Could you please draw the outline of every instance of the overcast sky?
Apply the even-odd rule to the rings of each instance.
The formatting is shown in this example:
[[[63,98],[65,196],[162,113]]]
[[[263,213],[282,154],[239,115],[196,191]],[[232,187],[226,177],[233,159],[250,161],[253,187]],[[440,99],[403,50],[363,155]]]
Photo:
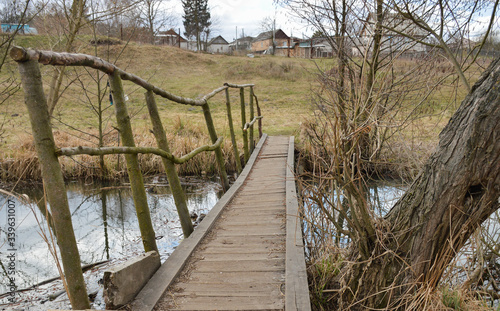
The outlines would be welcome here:
[[[214,37],[221,34],[228,42],[232,42],[236,36],[236,26],[238,29],[238,37],[241,37],[243,29],[245,36],[256,36],[262,31],[261,26],[261,22],[264,18],[276,16],[276,27],[281,29],[289,36],[301,37],[306,34],[310,35],[311,31],[306,29],[304,25],[294,22],[285,9],[275,5],[273,0],[209,0],[208,3],[211,10],[212,18],[217,21],[211,36]],[[183,12],[181,0],[175,0],[176,3],[175,10],[179,18],[177,28],[181,28],[182,36],[183,34],[182,16]]]
[[[236,33],[236,26],[238,30],[238,37],[241,37],[243,29],[245,36],[256,36],[263,31],[261,27],[262,20],[267,17],[276,17],[276,27],[282,29],[287,35],[301,38],[305,38],[311,36],[314,30],[307,26],[298,22],[290,14],[285,8],[275,5],[273,0],[208,0],[209,5],[212,17],[216,22],[210,37],[215,37],[220,34],[229,42],[235,41]],[[489,12],[477,18],[470,25],[470,33],[473,38],[484,33],[489,20]],[[175,12],[178,17],[177,25],[177,29],[181,28],[181,35],[183,35],[183,29],[182,20],[183,10],[181,0],[173,0],[174,8]],[[500,28],[498,18],[494,30],[499,31]]]

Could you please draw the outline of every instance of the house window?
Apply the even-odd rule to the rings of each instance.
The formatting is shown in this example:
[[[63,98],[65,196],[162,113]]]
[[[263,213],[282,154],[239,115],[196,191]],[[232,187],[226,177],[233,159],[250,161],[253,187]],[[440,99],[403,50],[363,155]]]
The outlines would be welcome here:
[[[261,47],[263,47],[263,42],[261,42]]]
[[[283,42],[283,47],[286,47],[287,46],[287,42]]]

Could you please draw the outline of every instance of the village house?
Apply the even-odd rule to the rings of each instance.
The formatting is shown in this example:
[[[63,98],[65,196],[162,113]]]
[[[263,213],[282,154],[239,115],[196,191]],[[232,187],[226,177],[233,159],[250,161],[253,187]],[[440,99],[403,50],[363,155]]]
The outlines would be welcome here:
[[[290,37],[284,33],[280,28],[274,32],[274,37],[273,35],[273,31],[269,31],[261,33],[256,37],[252,43],[251,49],[254,53],[263,54],[273,54],[273,36],[274,38],[274,43],[277,51],[279,46],[282,49],[284,46],[288,50],[291,44],[290,41]]]
[[[383,19],[383,23],[381,45],[380,54],[387,54],[395,53],[402,54],[416,54],[428,51],[426,45],[417,42],[402,35],[401,32],[419,40],[423,40],[429,35],[425,31],[418,27],[410,21],[395,13],[385,13]],[[352,44],[352,54],[355,56],[360,56],[370,52],[373,47],[373,39],[375,31],[376,17],[376,13],[369,13],[360,33],[359,38]]]
[[[207,52],[212,53],[223,54],[228,53],[230,52],[229,45],[229,44],[221,35],[218,36],[214,38],[208,43]]]
[[[187,44],[187,40],[182,37],[176,32],[172,29],[171,29],[167,31],[160,31],[156,36],[156,44],[165,45],[175,46],[181,48],[186,49],[188,48]]]
[[[276,48],[275,55],[279,56],[290,57],[298,57],[299,51],[299,44],[302,40],[298,38],[293,37],[289,37],[291,38],[287,42],[282,45],[277,45]]]
[[[229,47],[232,52],[239,51],[243,51],[247,52],[247,51],[251,50],[252,44],[254,40],[254,38],[250,36],[246,36],[238,39],[234,41],[229,44]]]
[[[330,42],[327,38],[321,37],[312,38],[307,40],[303,40],[296,45],[295,50],[295,56],[303,58],[331,58],[333,55],[333,49]]]

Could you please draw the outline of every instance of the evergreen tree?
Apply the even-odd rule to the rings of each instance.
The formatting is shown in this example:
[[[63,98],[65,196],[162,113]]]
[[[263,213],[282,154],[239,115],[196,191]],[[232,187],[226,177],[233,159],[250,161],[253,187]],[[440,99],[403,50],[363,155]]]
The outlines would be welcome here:
[[[201,34],[205,32],[205,33],[209,33],[211,24],[211,17],[210,12],[208,6],[208,0],[182,0],[183,8],[184,8],[183,23],[185,30],[184,35],[189,38],[195,37],[197,44],[197,49],[202,50]],[[206,49],[206,46],[202,48]]]

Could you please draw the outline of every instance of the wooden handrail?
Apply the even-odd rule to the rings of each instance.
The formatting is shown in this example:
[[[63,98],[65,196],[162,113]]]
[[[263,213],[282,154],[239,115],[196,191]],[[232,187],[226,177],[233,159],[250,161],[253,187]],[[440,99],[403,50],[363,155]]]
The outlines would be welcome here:
[[[217,89],[199,99],[188,98],[176,95],[162,89],[133,74],[126,72],[115,65],[95,56],[77,53],[60,53],[51,51],[27,49],[15,46],[10,51],[11,58],[17,62],[25,62],[29,60],[34,60],[43,65],[64,66],[83,66],[93,68],[101,71],[107,74],[118,74],[122,80],[126,80],[140,86],[145,89],[154,93],[159,96],[170,100],[180,104],[195,106],[203,106],[211,98],[220,92],[224,91],[228,86],[224,86]]]
[[[258,117],[254,117],[252,121],[245,124],[244,128],[242,129],[245,131],[249,130],[247,129],[249,128],[258,120],[262,119],[264,117],[260,116],[256,116]]]
[[[225,86],[232,88],[239,88],[252,87],[256,85],[252,84],[245,84],[241,85],[229,83],[224,83],[224,87]]]
[[[198,147],[182,157],[177,157],[170,153],[158,148],[150,147],[129,147],[125,146],[119,147],[102,147],[98,148],[78,146],[79,147],[68,147],[56,149],[56,156],[69,156],[86,154],[87,155],[100,155],[123,154],[154,154],[165,158],[177,164],[183,164],[197,155],[202,152],[212,151],[221,146],[224,138],[219,137],[215,144]]]
[[[221,92],[225,91],[229,88],[240,88],[241,105],[242,126],[245,160],[248,159],[250,151],[253,150],[253,124],[259,119],[259,136],[262,136],[260,107],[259,107],[257,98],[253,92],[254,84],[244,84],[224,83],[224,85],[197,99],[190,98],[179,96],[164,90],[133,74],[126,72],[115,65],[100,58],[95,56],[77,53],[58,52],[42,50],[27,49],[17,46],[13,46],[10,51],[11,58],[17,62],[22,63],[32,60],[44,65],[61,66],[83,66],[93,68],[102,71],[110,76],[119,77],[120,79],[129,81],[159,96],[180,104],[202,107],[204,112],[210,136],[214,145],[216,142],[217,138],[208,106],[208,100]],[[250,88],[250,118],[253,120],[247,124],[245,115],[244,88]],[[256,102],[258,116],[254,118],[253,103],[254,98]],[[222,155],[221,151],[216,149],[216,155],[221,165],[223,164],[223,160],[219,159]],[[228,186],[227,178],[221,176],[224,181],[224,189]],[[250,137],[247,136],[248,128],[251,128]],[[237,171],[242,171],[239,167]],[[222,171],[221,175],[226,175]],[[249,146],[249,137],[250,139],[250,149]]]

